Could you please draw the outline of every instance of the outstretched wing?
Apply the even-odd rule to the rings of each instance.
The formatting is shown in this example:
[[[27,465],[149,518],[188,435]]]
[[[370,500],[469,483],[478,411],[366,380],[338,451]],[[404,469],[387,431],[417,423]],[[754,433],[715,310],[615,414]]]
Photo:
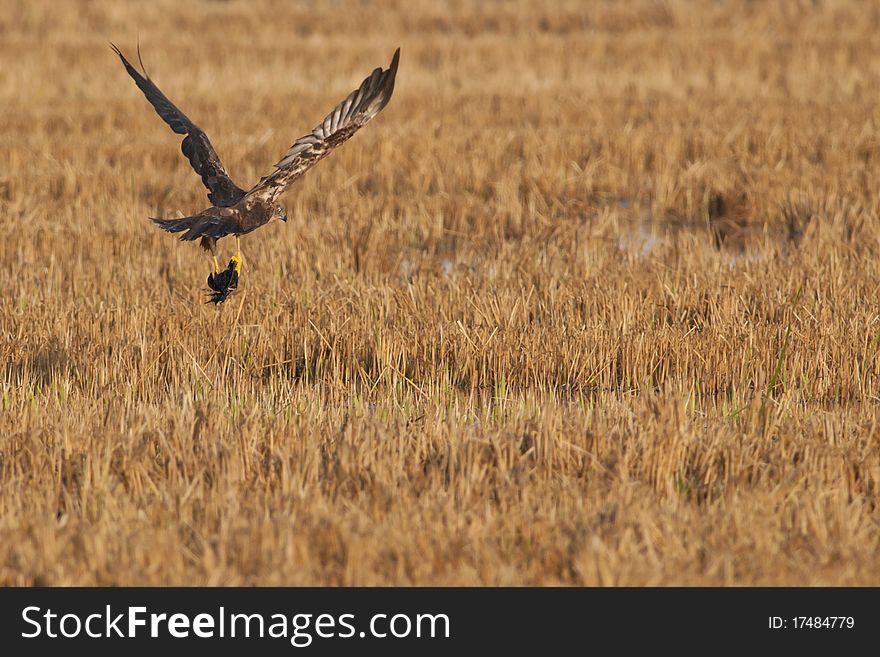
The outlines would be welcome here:
[[[283,193],[288,185],[299,177],[334,149],[349,139],[355,132],[378,114],[386,105],[392,96],[399,59],[400,48],[395,51],[389,69],[377,68],[341,103],[310,133],[298,139],[275,166],[276,170],[247,192],[248,196],[274,202],[279,195]]]
[[[246,193],[232,182],[221,161],[205,133],[171,102],[149,78],[141,60],[141,68],[145,70],[143,75],[133,67],[115,45],[109,44],[120,58],[126,70],[162,119],[168,124],[175,133],[186,135],[182,143],[182,152],[189,160],[193,168],[201,177],[204,184],[209,191],[208,198],[216,206],[234,206]]]

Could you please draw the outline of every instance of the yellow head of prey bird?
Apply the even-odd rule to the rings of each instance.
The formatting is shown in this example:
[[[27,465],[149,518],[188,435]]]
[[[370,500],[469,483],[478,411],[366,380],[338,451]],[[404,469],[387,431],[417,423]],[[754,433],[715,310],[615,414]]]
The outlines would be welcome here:
[[[208,283],[214,292],[209,300],[215,303],[223,302],[236,285],[241,265],[240,236],[274,220],[287,220],[286,210],[277,201],[288,186],[377,115],[386,105],[392,96],[399,59],[400,48],[396,49],[388,69],[377,68],[308,134],[296,140],[268,176],[264,177],[247,192],[232,181],[206,134],[166,97],[148,76],[138,49],[138,56],[143,74],[133,67],[117,47],[111,44],[126,70],[158,114],[175,133],[184,135],[182,151],[208,190],[208,198],[212,206],[194,215],[178,219],[152,219],[160,228],[173,233],[183,233],[180,239],[186,241],[200,239],[200,245],[212,254],[215,272],[209,276]],[[220,273],[217,261],[217,240],[232,234],[236,239],[236,253],[226,271]]]

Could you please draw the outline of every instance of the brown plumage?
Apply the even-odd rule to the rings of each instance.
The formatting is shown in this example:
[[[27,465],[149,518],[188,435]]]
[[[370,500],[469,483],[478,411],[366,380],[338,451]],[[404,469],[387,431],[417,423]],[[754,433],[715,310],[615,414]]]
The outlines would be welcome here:
[[[206,134],[174,105],[150,79],[141,60],[142,74],[132,66],[117,47],[110,45],[120,58],[126,70],[163,120],[178,134],[186,135],[182,143],[182,151],[207,188],[212,207],[192,216],[179,219],[152,219],[164,230],[174,233],[182,233],[180,240],[190,241],[200,238],[202,246],[216,256],[216,240],[229,235],[240,236],[276,219],[287,220],[286,211],[276,201],[289,185],[378,114],[392,97],[399,58],[399,48],[395,51],[389,69],[377,68],[310,133],[296,140],[272,172],[246,192],[232,181]]]

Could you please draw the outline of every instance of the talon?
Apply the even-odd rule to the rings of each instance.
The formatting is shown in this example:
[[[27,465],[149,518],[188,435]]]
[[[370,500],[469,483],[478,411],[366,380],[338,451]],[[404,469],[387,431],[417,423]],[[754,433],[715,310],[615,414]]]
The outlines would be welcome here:
[[[235,273],[240,273],[243,261],[243,259],[240,254],[238,254],[231,257],[230,263],[230,267],[234,267]]]

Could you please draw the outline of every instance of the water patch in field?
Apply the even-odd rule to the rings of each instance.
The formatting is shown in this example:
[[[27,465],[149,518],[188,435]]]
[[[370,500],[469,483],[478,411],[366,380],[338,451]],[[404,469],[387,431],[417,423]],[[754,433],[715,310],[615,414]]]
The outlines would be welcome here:
[[[643,221],[638,223],[629,230],[620,234],[618,238],[618,249],[625,252],[636,254],[640,257],[646,257],[659,247],[669,244],[670,240],[668,235],[663,234],[662,230],[658,230],[654,222],[648,221]]]
[[[776,256],[780,250],[784,250],[792,246],[783,239],[766,234],[763,226],[747,224],[733,227],[695,219],[656,217],[645,211],[640,216],[618,222],[601,230],[614,242],[621,253],[640,258],[657,257],[667,250],[706,251],[717,255],[731,269],[766,261]]]

